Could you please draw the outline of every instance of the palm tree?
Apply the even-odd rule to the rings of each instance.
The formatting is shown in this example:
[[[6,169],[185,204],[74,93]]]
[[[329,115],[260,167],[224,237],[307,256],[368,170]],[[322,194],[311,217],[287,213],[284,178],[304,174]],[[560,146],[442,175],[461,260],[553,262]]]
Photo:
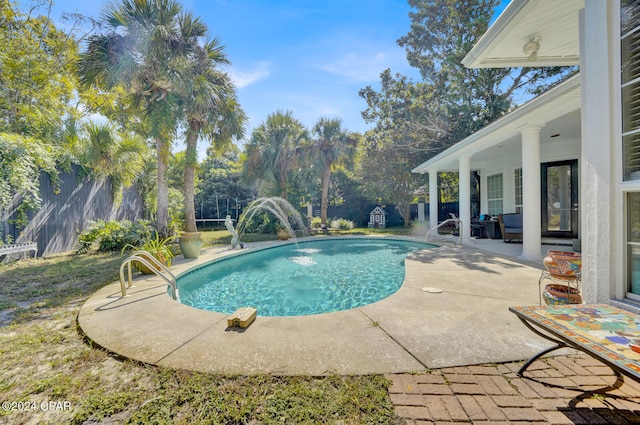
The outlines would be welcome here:
[[[342,129],[342,121],[338,118],[333,119],[325,118],[320,118],[314,127],[312,132],[314,136],[311,147],[311,159],[319,165],[322,171],[321,184],[321,223],[326,226],[327,222],[328,195],[331,172],[338,167],[351,165],[355,154],[358,140],[356,136],[348,133]]]
[[[253,131],[251,139],[246,148],[246,159],[244,165],[245,174],[250,181],[262,180],[275,185],[277,194],[282,198],[287,199],[288,183],[288,174],[297,167],[299,162],[298,154],[299,148],[308,140],[308,132],[302,123],[293,117],[290,111],[285,112],[279,111],[269,115],[265,121]]]
[[[185,209],[185,232],[196,232],[194,201],[194,187],[195,167],[197,163],[197,142],[200,136],[212,141],[216,150],[220,151],[228,147],[233,138],[242,138],[244,134],[244,127],[247,119],[237,100],[235,88],[228,75],[215,68],[217,65],[229,63],[221,45],[214,39],[195,51],[195,55],[186,64],[181,95],[182,108],[186,125],[186,155],[184,181]]]
[[[130,104],[138,107],[145,133],[155,141],[157,152],[157,223],[158,233],[164,237],[168,234],[168,199],[167,166],[170,153],[171,141],[175,135],[177,125],[176,94],[176,77],[179,73],[178,67],[185,56],[195,48],[199,37],[203,36],[206,28],[195,26],[186,28],[184,24],[192,21],[182,19],[182,6],[176,0],[121,0],[107,5],[101,19],[108,33],[90,36],[86,50],[79,56],[78,69],[80,82],[85,88],[93,85],[107,89],[122,86],[128,91]]]
[[[117,132],[111,125],[98,123],[87,123],[82,128],[78,137],[78,143],[71,147],[72,153],[81,165],[89,167],[91,173],[98,177],[111,179],[112,189],[116,203],[121,200],[123,188],[131,186],[143,171],[145,158],[149,153],[149,149],[142,139],[131,134]]]

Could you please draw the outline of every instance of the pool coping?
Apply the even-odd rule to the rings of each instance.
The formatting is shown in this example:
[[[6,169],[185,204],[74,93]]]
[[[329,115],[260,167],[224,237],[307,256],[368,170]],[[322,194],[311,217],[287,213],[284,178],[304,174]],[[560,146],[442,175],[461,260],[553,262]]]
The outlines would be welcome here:
[[[120,294],[120,282],[107,285],[92,295],[83,305],[78,315],[78,324],[82,331],[93,343],[121,356],[153,365],[226,374],[359,374],[411,372],[434,368],[495,362],[504,362],[524,359],[548,345],[547,341],[531,337],[530,333],[507,309],[512,305],[537,304],[540,269],[496,254],[471,248],[443,247],[418,251],[407,256],[405,282],[396,293],[375,303],[349,310],[305,316],[279,317],[259,317],[246,329],[228,328],[225,314],[203,311],[175,302],[168,296],[166,283],[156,276],[138,276],[124,298]],[[191,268],[233,253],[218,247],[205,249],[197,260],[176,259],[170,269],[177,276]],[[266,242],[247,245],[247,249],[258,249],[284,242]],[[427,292],[422,288],[437,286],[444,291],[438,294]],[[414,238],[393,236],[387,239],[418,241]],[[363,238],[356,236],[338,239]]]

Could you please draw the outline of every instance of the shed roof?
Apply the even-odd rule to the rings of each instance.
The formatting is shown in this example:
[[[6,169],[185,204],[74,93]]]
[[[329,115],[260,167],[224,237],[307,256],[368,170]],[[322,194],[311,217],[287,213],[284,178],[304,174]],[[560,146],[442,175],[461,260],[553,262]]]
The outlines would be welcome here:
[[[388,214],[382,207],[378,206],[377,205],[370,213],[370,215],[377,214],[381,214],[388,215]]]

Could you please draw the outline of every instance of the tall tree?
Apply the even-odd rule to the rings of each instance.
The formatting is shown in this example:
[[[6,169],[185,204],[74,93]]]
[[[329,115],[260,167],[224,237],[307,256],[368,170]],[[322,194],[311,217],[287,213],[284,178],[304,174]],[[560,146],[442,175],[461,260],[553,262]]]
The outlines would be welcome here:
[[[350,134],[342,128],[342,121],[338,118],[331,119],[322,117],[318,121],[314,127],[312,132],[313,138],[311,142],[311,157],[315,163],[319,165],[322,171],[321,182],[321,223],[327,226],[327,215],[329,187],[331,172],[342,166],[353,164],[358,140],[355,134]]]
[[[200,136],[213,142],[216,150],[220,151],[229,146],[234,138],[242,138],[244,134],[244,127],[247,119],[238,102],[234,85],[227,74],[216,68],[221,65],[230,63],[218,40],[214,39],[195,50],[185,63],[185,69],[180,95],[187,129],[186,134],[186,158],[184,180],[185,208],[185,232],[197,232],[194,204],[194,184],[195,170],[197,163],[197,143]],[[198,21],[194,19],[192,24],[184,27],[195,27]]]
[[[395,149],[393,141],[377,140],[376,132],[370,131],[365,136],[361,148],[359,170],[359,174],[364,193],[369,199],[395,205],[403,219],[406,227],[410,225],[410,206],[415,200],[417,190],[425,184],[425,176],[411,173],[411,169],[415,167],[415,159],[401,150]]]
[[[176,105],[178,100],[176,80],[182,60],[194,49],[199,37],[182,25],[189,21],[183,19],[181,4],[174,0],[121,0],[107,5],[103,13],[102,22],[106,29],[105,33],[91,36],[78,64],[80,80],[85,87],[95,85],[108,89],[123,85],[129,95],[129,101],[140,110],[147,135],[155,140],[157,155],[157,225],[159,234],[168,235],[168,202],[167,167],[171,144],[176,132],[178,116]]]
[[[269,115],[267,119],[253,131],[251,139],[246,146],[244,168],[244,173],[248,181],[271,183],[275,188],[269,195],[277,195],[287,200],[289,178],[289,173],[297,168],[299,163],[299,154],[300,149],[308,139],[308,131],[300,121],[294,118],[290,111],[285,112],[279,111]]]
[[[143,172],[145,161],[150,155],[149,148],[142,138],[132,133],[117,132],[110,124],[88,122],[82,126],[78,134],[69,129],[67,133],[67,139],[70,143],[66,146],[81,166],[88,167],[90,173],[100,178],[110,178],[115,201],[121,201],[123,189],[132,185]]]
[[[249,187],[241,183],[242,166],[240,162],[240,153],[238,147],[233,145],[222,154],[217,154],[213,148],[209,148],[205,159],[199,168],[199,182],[197,186],[196,203],[200,210],[202,218],[224,218],[227,214],[237,219],[240,212],[235,209],[237,200],[238,206],[246,206],[256,197]]]
[[[367,101],[367,109],[362,113],[365,119],[376,124],[375,132],[387,134],[379,140],[393,140],[397,147],[417,156],[421,162],[448,147],[500,117],[513,106],[514,100],[521,100],[544,90],[551,84],[573,72],[575,68],[504,68],[470,69],[464,67],[461,62],[464,57],[486,31],[499,0],[408,0],[414,11],[409,13],[411,28],[408,34],[398,39],[398,44],[406,49],[409,64],[420,71],[421,81],[414,82],[399,74],[393,75],[389,69],[381,75],[382,83],[380,92],[368,87],[360,91],[360,95]]]
[[[13,133],[51,143],[58,137],[64,119],[74,112],[71,101],[74,97],[76,86],[73,70],[73,65],[77,57],[77,45],[73,37],[57,29],[48,16],[50,10],[35,5],[27,14],[21,12],[16,5],[8,0],[0,0],[0,71],[0,132]]]
[[[411,169],[502,116],[515,104],[514,99],[530,97],[573,72],[575,68],[509,68],[467,69],[460,62],[486,31],[498,0],[409,0],[411,27],[409,33],[398,40],[398,44],[406,49],[409,64],[420,71],[421,81],[415,82],[400,74],[394,74],[388,69],[381,74],[381,85],[379,91],[367,86],[358,93],[367,101],[367,107],[361,114],[366,121],[375,124],[373,131],[367,135],[367,154],[362,157],[368,161],[378,158],[380,169],[386,168],[385,179],[398,182],[397,190],[408,190],[403,196],[407,200],[422,182],[415,176],[408,174]],[[406,169],[399,165],[404,161]]]
[[[53,186],[57,189],[58,162],[62,152],[58,144],[63,121],[75,112],[72,104],[77,86],[73,71],[73,65],[77,57],[78,49],[74,37],[58,29],[49,18],[51,7],[50,2],[34,4],[26,13],[21,10],[18,2],[0,0],[0,216],[8,207],[15,211],[19,226],[23,228],[28,222],[28,212],[40,207],[39,180],[40,172],[44,171],[50,175]]]

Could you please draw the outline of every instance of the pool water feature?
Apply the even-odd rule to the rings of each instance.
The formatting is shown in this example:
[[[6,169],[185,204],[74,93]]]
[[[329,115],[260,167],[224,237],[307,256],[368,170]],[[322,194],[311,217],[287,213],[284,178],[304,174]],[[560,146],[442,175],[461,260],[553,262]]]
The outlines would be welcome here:
[[[316,314],[350,309],[373,303],[392,295],[402,286],[405,274],[405,258],[410,252],[435,246],[424,243],[394,239],[370,238],[342,238],[317,240],[292,243],[245,253],[213,261],[180,275],[177,280],[180,302],[196,308],[229,314],[241,307],[251,306],[257,309],[259,316],[292,316]]]

